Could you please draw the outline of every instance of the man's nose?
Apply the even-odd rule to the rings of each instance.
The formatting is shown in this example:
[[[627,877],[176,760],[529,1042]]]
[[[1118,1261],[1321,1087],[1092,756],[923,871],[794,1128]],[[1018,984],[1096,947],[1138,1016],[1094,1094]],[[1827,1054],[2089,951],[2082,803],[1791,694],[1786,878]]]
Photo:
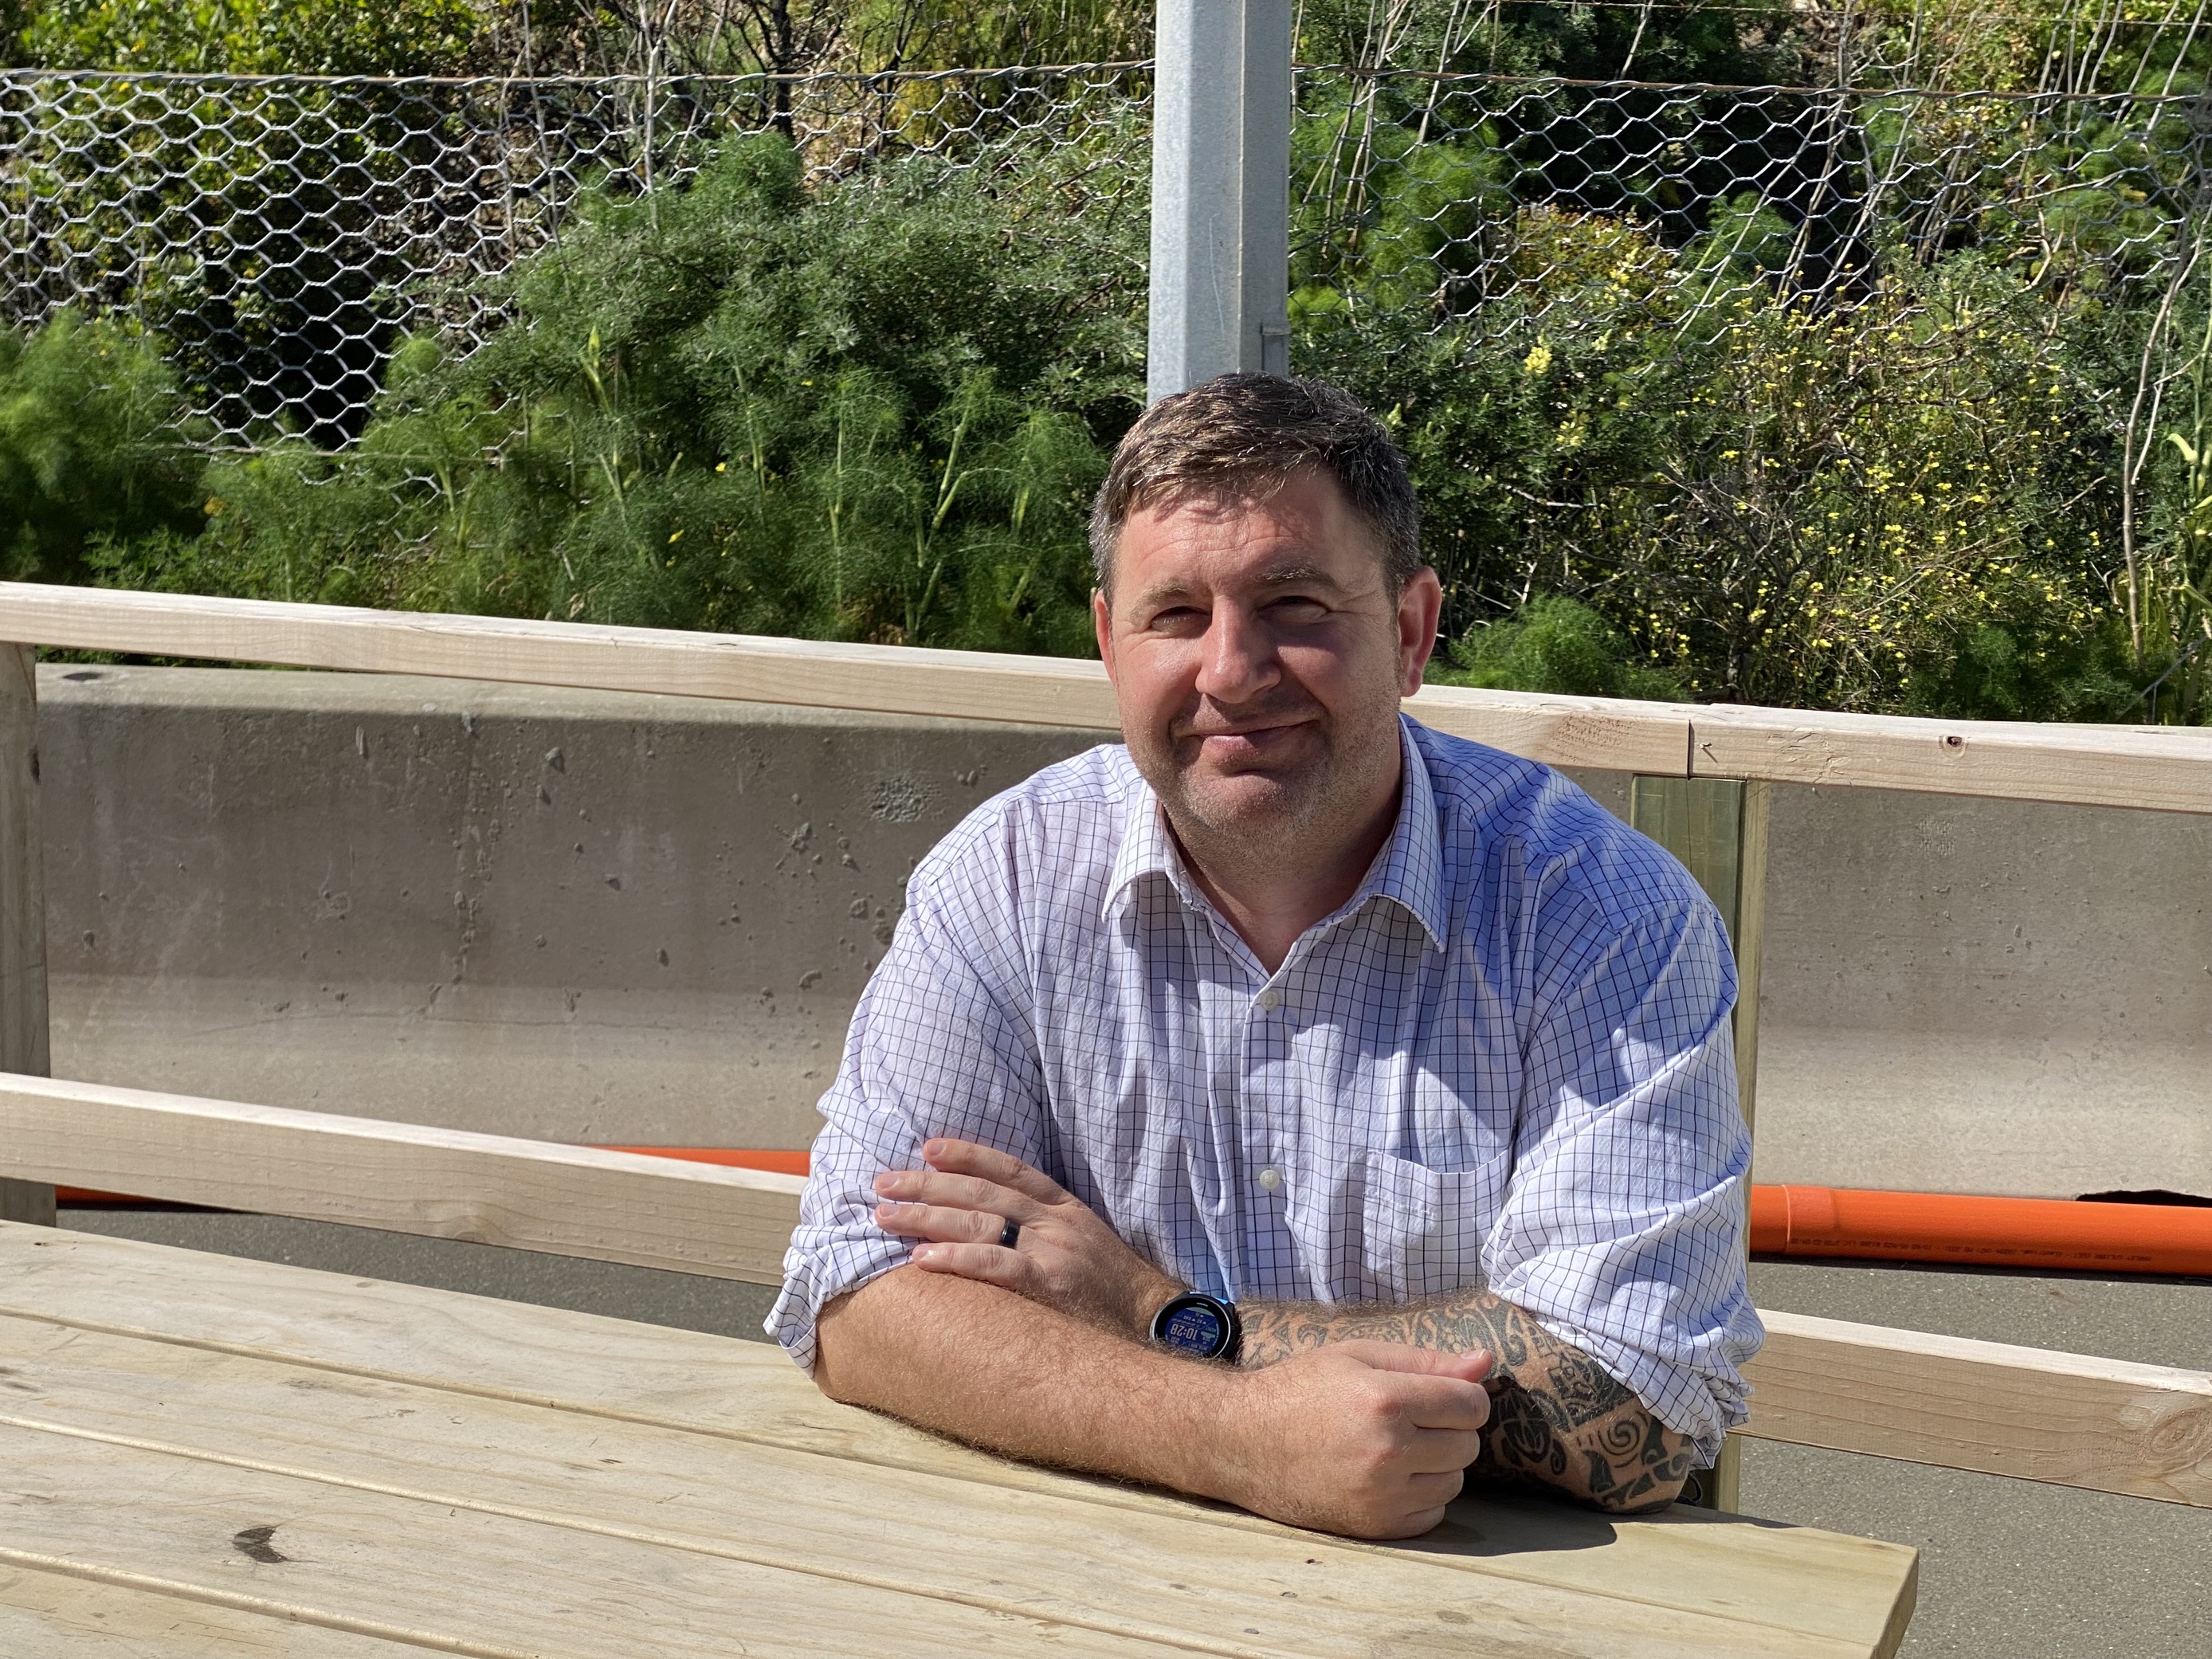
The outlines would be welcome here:
[[[1218,603],[1212,607],[1206,635],[1196,689],[1201,695],[1225,703],[1242,702],[1269,689],[1281,676],[1273,639],[1261,620],[1243,606]]]

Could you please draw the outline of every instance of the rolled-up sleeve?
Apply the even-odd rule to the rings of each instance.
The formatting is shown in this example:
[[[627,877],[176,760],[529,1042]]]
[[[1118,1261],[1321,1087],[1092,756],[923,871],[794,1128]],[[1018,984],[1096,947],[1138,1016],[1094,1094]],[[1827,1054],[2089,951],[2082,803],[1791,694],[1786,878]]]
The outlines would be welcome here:
[[[911,1242],[884,1232],[873,1220],[873,1178],[884,1170],[920,1167],[922,1142],[938,1135],[986,1143],[1036,1164],[1042,1160],[1041,1076],[1032,1035],[988,971],[994,956],[989,884],[945,882],[933,861],[918,872],[891,945],[857,1006],[836,1082],[819,1105],[825,1123],[813,1146],[811,1170],[784,1264],[785,1283],[764,1327],[810,1372],[817,1353],[817,1322],[823,1306],[908,1261]]]
[[[1711,1462],[1725,1431],[1747,1420],[1741,1368],[1764,1339],[1746,1286],[1742,1233],[1751,1143],[1737,1105],[1729,1015],[1736,993],[1732,959],[1718,915],[1700,900],[1684,900],[1596,938],[1569,963],[1534,1027],[1526,1057],[1513,1179],[1484,1249],[1488,1285],[1598,1362]]]

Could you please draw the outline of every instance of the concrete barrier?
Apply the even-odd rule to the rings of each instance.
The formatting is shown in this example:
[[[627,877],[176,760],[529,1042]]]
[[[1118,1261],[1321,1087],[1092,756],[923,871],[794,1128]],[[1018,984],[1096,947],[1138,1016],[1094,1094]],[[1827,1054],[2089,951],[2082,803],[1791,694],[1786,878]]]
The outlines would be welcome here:
[[[55,1066],[57,1075],[549,1138],[610,1142],[804,1146],[854,1001],[890,934],[913,863],[972,805],[1032,770],[1107,734],[389,677],[46,665],[40,672]],[[2136,1185],[2212,1191],[2212,819],[1854,791],[1776,790],[1759,1097],[1761,1180],[2039,1194]],[[1621,811],[1626,780],[1597,774],[1581,781]]]

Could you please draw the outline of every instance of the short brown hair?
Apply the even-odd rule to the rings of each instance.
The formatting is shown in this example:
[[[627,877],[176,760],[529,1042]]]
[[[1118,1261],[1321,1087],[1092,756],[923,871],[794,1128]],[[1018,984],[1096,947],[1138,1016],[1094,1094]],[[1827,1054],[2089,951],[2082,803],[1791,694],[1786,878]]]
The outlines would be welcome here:
[[[1401,453],[1381,424],[1346,392],[1323,381],[1234,372],[1160,400],[1146,411],[1121,440],[1091,513],[1090,539],[1099,586],[1110,592],[1115,555],[1127,517],[1145,507],[1188,492],[1229,489],[1272,489],[1302,468],[1312,467],[1333,478],[1376,540],[1394,593],[1423,568],[1418,504]]]

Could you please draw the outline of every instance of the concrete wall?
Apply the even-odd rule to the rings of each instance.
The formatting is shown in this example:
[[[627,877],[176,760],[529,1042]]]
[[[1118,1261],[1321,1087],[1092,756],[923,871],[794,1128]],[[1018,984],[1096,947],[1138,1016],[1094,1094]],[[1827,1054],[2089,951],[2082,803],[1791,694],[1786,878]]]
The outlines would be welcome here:
[[[399,678],[187,669],[46,667],[40,679],[54,1064],[58,1075],[574,1141],[804,1146],[854,1000],[888,939],[912,866],[969,807],[1087,740],[1081,733]]]
[[[913,862],[973,804],[1096,737],[1060,731],[397,678],[46,665],[40,677],[56,1073],[90,1079],[565,1139],[803,1146],[854,1000],[882,949]],[[2157,1184],[2212,1192],[2212,818],[1793,788],[1776,794],[1759,1130],[1760,1178],[2026,1194]],[[1620,811],[1626,780],[1597,774],[1583,783]]]

